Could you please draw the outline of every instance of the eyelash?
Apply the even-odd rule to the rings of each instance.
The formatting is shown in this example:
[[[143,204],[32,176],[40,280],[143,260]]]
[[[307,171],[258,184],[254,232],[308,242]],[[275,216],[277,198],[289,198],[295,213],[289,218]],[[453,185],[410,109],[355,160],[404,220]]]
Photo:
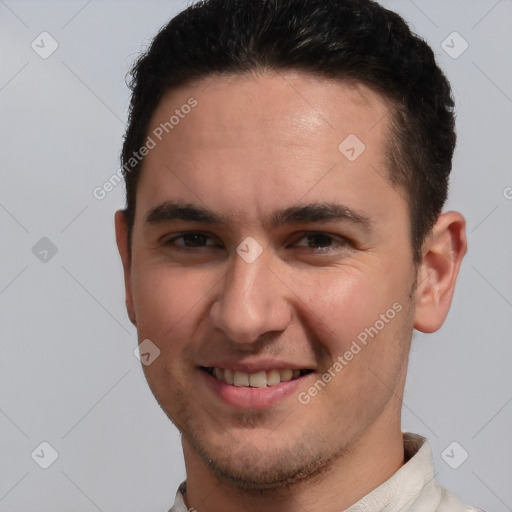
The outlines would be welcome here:
[[[195,247],[179,246],[175,245],[176,240],[183,239],[188,236],[194,235],[207,238],[207,239],[214,240],[208,235],[201,232],[189,231],[191,232],[185,232],[177,236],[171,238],[164,242],[164,246],[172,246],[174,250],[183,251],[188,251],[198,249],[203,249],[206,247],[212,247],[216,248],[219,246],[205,246]],[[310,237],[317,237],[319,236],[328,238],[332,242],[337,243],[344,249],[353,245],[347,238],[337,235],[336,236],[321,232],[304,232],[297,241]],[[312,249],[318,253],[326,253],[335,250],[332,246],[312,248],[301,246],[307,249]]]

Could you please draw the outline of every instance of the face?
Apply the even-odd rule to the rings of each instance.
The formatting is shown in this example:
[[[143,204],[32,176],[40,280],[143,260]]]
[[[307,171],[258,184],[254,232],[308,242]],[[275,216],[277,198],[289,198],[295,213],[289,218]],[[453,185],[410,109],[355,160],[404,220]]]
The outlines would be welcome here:
[[[162,408],[182,432],[185,445],[217,475],[247,488],[268,488],[310,477],[347,453],[363,435],[397,427],[401,408],[395,396],[401,396],[414,317],[412,290],[416,277],[413,269],[407,205],[402,196],[386,179],[385,145],[389,111],[381,96],[364,86],[322,80],[299,72],[215,78],[168,92],[155,112],[148,133],[156,144],[148,151],[138,186],[131,258],[125,265],[128,309],[141,341],[149,338],[161,354],[144,369],[149,385]]]

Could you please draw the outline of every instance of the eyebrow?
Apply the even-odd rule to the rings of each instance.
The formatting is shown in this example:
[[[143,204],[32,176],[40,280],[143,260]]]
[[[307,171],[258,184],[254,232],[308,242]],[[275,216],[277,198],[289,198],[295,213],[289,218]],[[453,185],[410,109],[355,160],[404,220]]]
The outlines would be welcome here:
[[[299,223],[336,222],[342,221],[349,222],[361,226],[368,230],[372,227],[373,223],[369,217],[346,206],[338,203],[311,203],[311,204],[292,206],[283,210],[279,210],[271,214],[268,223],[273,227],[277,227],[288,224]]]
[[[345,205],[337,203],[312,203],[293,206],[273,212],[265,219],[264,225],[274,228],[289,224],[332,222],[349,222],[360,226],[369,231],[373,226],[373,222],[370,217]],[[178,201],[166,201],[150,209],[145,216],[145,225],[154,225],[177,221],[195,222],[213,225],[229,225],[228,218],[205,207]]]
[[[145,217],[145,224],[151,225],[164,223],[179,220],[183,221],[198,222],[208,224],[223,224],[227,221],[224,217],[206,208],[197,206],[189,203],[185,203],[174,201],[164,201],[148,211]]]

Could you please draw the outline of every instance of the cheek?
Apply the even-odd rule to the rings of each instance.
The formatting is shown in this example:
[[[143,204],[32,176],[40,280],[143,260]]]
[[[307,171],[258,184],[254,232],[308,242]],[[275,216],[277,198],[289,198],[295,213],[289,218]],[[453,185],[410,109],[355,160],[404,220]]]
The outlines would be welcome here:
[[[180,268],[165,267],[165,263],[161,265],[156,264],[140,265],[135,272],[136,277],[133,281],[133,290],[134,302],[137,318],[137,327],[140,339],[150,338],[163,351],[173,351],[177,346],[176,340],[182,337],[193,319],[195,310],[200,310],[202,301],[206,298],[211,287],[202,273],[190,271]]]
[[[315,293],[311,293],[312,287],[305,285],[301,293],[309,302],[307,324],[319,326],[314,332],[317,341],[322,344],[326,352],[320,370],[324,379],[326,375],[329,382],[325,387],[316,385],[322,398],[313,403],[312,407],[319,415],[324,414],[331,419],[334,410],[340,411],[346,421],[357,423],[364,417],[370,418],[381,409],[397,388],[400,371],[404,364],[406,338],[410,328],[408,324],[406,296],[399,294],[406,289],[405,283],[391,279],[390,275],[383,275],[377,272],[336,272],[315,281]],[[318,394],[316,389],[309,388],[308,393]]]
[[[333,356],[345,350],[356,337],[367,327],[374,324],[378,320],[381,313],[385,313],[393,305],[392,295],[384,277],[374,269],[336,268],[329,272],[317,273],[314,280],[294,276],[293,283],[294,288],[307,305],[306,312],[309,317],[310,322],[323,327],[326,336],[322,340],[328,347]]]

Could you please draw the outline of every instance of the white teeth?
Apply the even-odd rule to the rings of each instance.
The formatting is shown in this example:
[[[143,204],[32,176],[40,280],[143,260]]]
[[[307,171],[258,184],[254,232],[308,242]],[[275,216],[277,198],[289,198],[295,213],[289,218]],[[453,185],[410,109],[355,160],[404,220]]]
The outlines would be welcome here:
[[[262,388],[279,384],[282,382],[287,382],[297,378],[300,376],[300,370],[284,369],[274,369],[267,371],[262,371],[251,374],[245,372],[237,371],[234,372],[228,369],[214,368],[213,371],[214,376],[219,380],[238,387],[249,387]]]
[[[236,371],[234,374],[234,385],[237,386],[245,386],[245,387],[249,386],[249,374],[242,372]]]
[[[252,387],[257,387],[259,388],[266,387],[267,383],[266,382],[266,371],[262,371],[257,373],[249,375],[249,385]]]
[[[280,374],[281,376],[281,380],[286,382],[291,380],[293,376],[293,372],[291,369],[287,369],[285,370],[281,370]]]
[[[224,371],[224,378],[225,382],[232,385],[234,382],[233,372],[231,370],[227,369],[225,370]],[[219,380],[223,380],[222,377],[219,378]],[[222,370],[220,370],[221,372],[222,374]]]
[[[281,382],[281,378],[279,370],[275,369],[274,369],[267,372],[266,380],[267,386],[270,386],[278,384]]]

